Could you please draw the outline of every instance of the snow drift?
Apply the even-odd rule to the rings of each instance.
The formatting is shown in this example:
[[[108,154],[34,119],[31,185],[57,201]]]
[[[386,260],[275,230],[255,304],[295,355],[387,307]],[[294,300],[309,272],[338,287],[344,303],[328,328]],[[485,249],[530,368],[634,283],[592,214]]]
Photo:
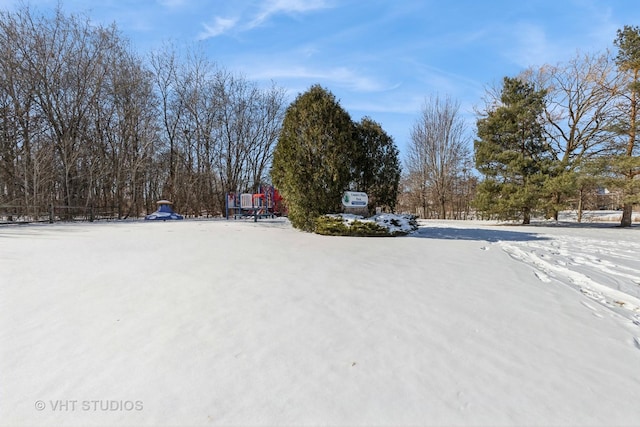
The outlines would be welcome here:
[[[300,425],[494,425],[637,425],[640,418],[640,322],[638,318],[640,272],[638,228],[623,230],[612,227],[507,227],[468,222],[423,221],[417,233],[395,238],[328,237],[296,231],[283,218],[263,221],[194,221],[35,225],[0,228],[0,426]]]

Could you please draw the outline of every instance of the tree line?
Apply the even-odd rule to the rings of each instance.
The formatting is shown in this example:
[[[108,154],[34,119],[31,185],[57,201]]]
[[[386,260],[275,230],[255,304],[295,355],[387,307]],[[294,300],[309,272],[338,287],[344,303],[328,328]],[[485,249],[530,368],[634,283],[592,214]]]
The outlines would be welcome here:
[[[171,44],[143,59],[134,52],[115,26],[96,26],[83,16],[65,14],[59,9],[51,16],[38,15],[26,6],[15,12],[0,12],[0,39],[4,48],[0,55],[0,204],[17,213],[35,216],[48,211],[47,206],[86,207],[113,211],[118,218],[135,217],[154,210],[157,199],[170,198],[186,215],[215,215],[224,211],[225,194],[230,191],[256,191],[259,185],[267,180],[272,153],[283,118],[285,91],[275,85],[266,89],[209,61],[199,52],[180,53]]]
[[[516,77],[505,77],[498,88],[487,88],[484,107],[478,108],[475,132],[469,132],[460,113],[460,104],[446,95],[428,97],[413,127],[401,177],[397,146],[377,122],[367,117],[354,123],[330,92],[316,84],[286,107],[284,90],[275,84],[266,89],[215,64],[196,50],[181,51],[171,44],[142,58],[134,52],[115,26],[94,25],[84,16],[64,14],[59,8],[52,15],[38,15],[26,6],[15,12],[0,12],[0,38],[5,48],[0,54],[0,206],[34,217],[47,211],[51,204],[113,211],[118,218],[137,217],[153,210],[158,199],[168,198],[186,215],[216,215],[223,212],[227,191],[256,192],[261,184],[273,181],[306,215],[339,208],[340,192],[351,189],[370,193],[371,205],[415,213],[426,218],[451,218],[488,217],[529,221],[534,213],[556,218],[561,209],[586,207],[597,188],[607,188],[620,194],[622,225],[630,225],[633,206],[640,201],[640,165],[637,140],[638,94],[640,90],[640,28],[625,25],[614,40],[617,53],[581,54],[564,63],[529,68]]]
[[[0,12],[0,37],[7,48],[0,57],[0,206],[31,218],[49,214],[49,205],[90,208],[94,211],[113,210],[117,218],[138,217],[154,210],[157,199],[170,199],[183,215],[222,215],[227,192],[257,192],[262,184],[274,182],[282,191],[296,226],[303,228],[310,211],[297,209],[301,201],[315,213],[339,210],[343,190],[368,191],[372,206],[395,207],[400,173],[399,153],[392,138],[368,116],[355,123],[327,89],[314,85],[285,110],[285,91],[274,84],[267,90],[216,65],[196,50],[183,53],[170,44],[144,58],[135,54],[115,26],[95,26],[86,17],[64,14],[59,8],[53,16],[35,15],[27,6],[17,12]],[[293,191],[292,179],[307,186]],[[299,158],[286,157],[296,151]],[[295,166],[293,179],[288,170]]]
[[[480,216],[529,222],[534,213],[557,219],[559,210],[570,208],[578,210],[578,221],[582,212],[598,189],[607,189],[620,195],[621,226],[631,226],[633,205],[640,202],[640,162],[638,142],[638,99],[640,92],[640,27],[626,26],[618,31],[613,42],[617,53],[587,54],[579,53],[567,62],[531,68],[514,77],[505,77],[500,87],[486,89],[485,107],[478,109],[472,152],[467,130],[459,112],[459,104],[449,99],[431,98],[425,105],[413,128],[402,186],[401,205],[426,217],[449,218],[464,218],[473,213]],[[480,176],[468,172],[474,168]]]

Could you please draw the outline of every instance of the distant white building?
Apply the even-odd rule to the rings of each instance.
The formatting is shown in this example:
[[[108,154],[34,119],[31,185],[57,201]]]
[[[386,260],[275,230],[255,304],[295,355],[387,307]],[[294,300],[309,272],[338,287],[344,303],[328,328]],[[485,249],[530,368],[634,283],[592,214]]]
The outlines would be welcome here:
[[[622,208],[620,201],[621,199],[619,191],[611,191],[607,188],[603,187],[598,187],[596,190],[596,203],[597,209],[604,210],[617,210]]]

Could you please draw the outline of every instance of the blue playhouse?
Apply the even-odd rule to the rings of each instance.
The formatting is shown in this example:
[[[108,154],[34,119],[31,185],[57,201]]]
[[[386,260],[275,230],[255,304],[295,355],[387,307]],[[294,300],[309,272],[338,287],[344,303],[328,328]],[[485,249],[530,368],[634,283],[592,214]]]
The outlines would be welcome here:
[[[172,202],[165,200],[161,200],[157,202],[158,206],[156,211],[146,216],[144,220],[160,220],[164,221],[169,220],[181,220],[185,217],[174,212],[172,206]]]

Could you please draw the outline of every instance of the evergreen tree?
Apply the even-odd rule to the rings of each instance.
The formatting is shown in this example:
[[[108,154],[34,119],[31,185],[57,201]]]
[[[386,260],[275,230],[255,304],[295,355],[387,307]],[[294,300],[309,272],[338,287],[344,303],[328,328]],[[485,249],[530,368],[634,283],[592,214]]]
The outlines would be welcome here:
[[[357,154],[355,158],[354,167],[353,185],[355,190],[367,193],[369,198],[369,210],[375,209],[376,206],[387,207],[393,211],[395,208],[401,171],[399,159],[399,152],[391,136],[386,133],[379,124],[368,117],[364,117],[356,126]]]
[[[539,207],[543,184],[552,158],[548,144],[544,140],[541,116],[544,110],[546,92],[516,78],[505,77],[501,94],[500,104],[477,121],[477,138],[474,144],[476,167],[485,179],[479,184],[476,206],[479,210],[502,219],[512,219],[521,218],[524,224],[529,224],[532,212]]]
[[[342,193],[348,189],[352,176],[352,165],[356,150],[354,126],[349,114],[340,106],[333,94],[318,85],[314,85],[306,92],[299,95],[287,109],[282,128],[274,153],[271,174],[274,185],[279,189],[287,204],[289,211],[289,217],[293,226],[306,231],[314,231],[315,219],[322,214],[336,212],[340,209]]]
[[[638,154],[638,104],[640,96],[640,27],[625,26],[622,30],[618,30],[615,44],[618,49],[616,63],[620,72],[626,77],[628,84],[623,95],[626,100],[623,104],[623,110],[627,115],[621,120],[620,131],[628,140],[620,154],[612,159],[611,170],[615,175],[622,177],[621,184],[623,195],[623,212],[620,226],[629,227],[632,223],[632,212],[633,204],[640,202],[640,182],[636,178],[640,173],[640,158]]]

